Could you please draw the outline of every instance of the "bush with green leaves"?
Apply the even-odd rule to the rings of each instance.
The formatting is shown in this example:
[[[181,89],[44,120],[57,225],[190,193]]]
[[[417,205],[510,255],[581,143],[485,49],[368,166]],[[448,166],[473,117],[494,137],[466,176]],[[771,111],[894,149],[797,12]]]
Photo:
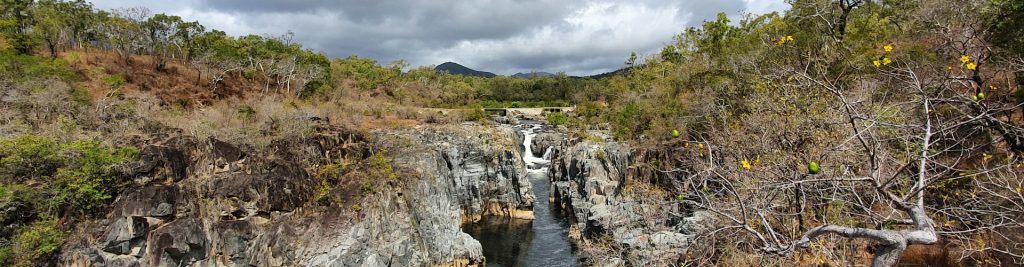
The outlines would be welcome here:
[[[38,57],[27,55],[16,54],[10,51],[0,50],[0,77],[6,77],[11,78],[17,81],[24,81],[42,79],[72,80],[76,76],[75,72],[71,69],[65,61],[58,59],[52,59]]]
[[[62,164],[62,159],[59,155],[60,146],[52,140],[41,136],[27,135],[16,138],[4,140],[0,140],[0,179],[7,183],[20,182],[25,180],[53,174]]]
[[[42,136],[27,135],[0,141],[0,175],[4,184],[15,184],[30,180],[42,182],[52,197],[50,205],[57,207],[67,207],[72,211],[89,211],[105,204],[119,188],[114,166],[135,157],[136,151],[131,148],[108,148],[93,140],[83,140],[60,143]]]
[[[574,124],[576,120],[565,114],[560,112],[550,112],[546,114],[546,119],[548,123],[555,126],[564,125]]]
[[[4,245],[0,245],[0,264],[7,266],[37,266],[40,261],[50,255],[58,251],[63,244],[65,237],[65,233],[56,219],[45,219],[36,221],[29,225],[24,227]]]
[[[109,87],[111,89],[117,89],[125,85],[127,82],[126,78],[124,74],[117,74],[108,76],[102,78],[103,83]]]
[[[79,214],[87,214],[107,204],[120,189],[123,182],[119,180],[114,167],[136,157],[136,151],[131,148],[113,148],[104,146],[97,140],[82,140],[61,142],[37,135],[25,135],[9,139],[0,139],[0,228],[0,265],[11,266],[35,266],[59,249],[63,242],[65,233],[62,225],[54,218]]]

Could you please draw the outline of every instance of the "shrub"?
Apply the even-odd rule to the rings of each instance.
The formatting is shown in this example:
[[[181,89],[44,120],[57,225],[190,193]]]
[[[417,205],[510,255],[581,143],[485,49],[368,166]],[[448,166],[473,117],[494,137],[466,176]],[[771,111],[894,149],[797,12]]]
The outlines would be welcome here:
[[[642,122],[645,114],[639,105],[635,103],[629,103],[620,109],[613,112],[610,115],[609,121],[613,126],[615,137],[618,139],[633,139],[637,134],[641,132],[645,126]]]
[[[316,175],[320,180],[320,182],[315,189],[314,194],[313,201],[318,202],[325,197],[327,197],[333,188],[334,180],[339,176],[346,167],[345,163],[339,159],[322,166],[316,171]]]
[[[62,206],[68,205],[76,210],[87,211],[105,204],[118,189],[119,184],[114,178],[113,166],[135,156],[135,150],[130,148],[109,148],[101,146],[98,141],[88,140],[75,141],[61,144],[41,136],[28,135],[0,141],[0,173],[4,178],[4,183],[15,183],[30,179],[39,179],[49,182],[47,186],[52,194],[52,205]]]
[[[55,79],[68,81],[75,77],[75,72],[69,67],[65,61],[58,59],[54,60],[28,55],[19,55],[6,51],[0,51],[0,76],[7,76],[19,81],[25,81],[39,79]]]
[[[243,105],[239,107],[238,106],[237,111],[242,117],[247,118],[251,118],[255,116],[256,112],[254,108],[248,105]]]
[[[36,189],[20,184],[0,184],[0,215],[0,223],[7,224],[19,222],[26,222],[34,220],[40,214],[45,212],[45,203],[48,199]],[[4,228],[0,228],[0,236],[10,236],[13,229]]]
[[[36,266],[39,261],[56,252],[59,250],[64,241],[65,234],[56,219],[48,219],[34,222],[30,225],[21,229],[18,234],[11,239],[9,247],[0,247],[0,263],[11,264],[8,266]]]
[[[394,180],[398,179],[398,174],[395,172],[390,160],[387,155],[388,151],[386,150],[381,150],[372,154],[369,159],[372,169],[372,173],[376,173],[382,175],[380,176],[388,180]]]
[[[58,169],[54,178],[55,193],[54,200],[57,203],[67,204],[76,209],[87,211],[103,205],[111,198],[111,194],[116,193],[118,184],[114,177],[113,166],[134,157],[137,152],[132,148],[121,148],[111,149],[102,147],[98,141],[76,141],[62,145],[62,152],[65,156],[65,167]]]
[[[91,96],[88,91],[80,88],[73,88],[69,90],[69,94],[72,100],[77,103],[83,105],[90,105],[92,100]]]
[[[110,88],[113,89],[117,89],[126,84],[126,80],[124,75],[122,74],[114,74],[116,75],[112,75],[102,78],[102,82]]]
[[[555,126],[568,124],[569,123],[571,118],[564,114],[559,112],[551,112],[546,115],[546,118],[548,122],[548,123]]]
[[[0,176],[3,182],[19,182],[36,177],[52,175],[61,165],[61,159],[58,155],[59,147],[57,143],[44,137],[32,135],[25,135],[12,139],[0,140]]]

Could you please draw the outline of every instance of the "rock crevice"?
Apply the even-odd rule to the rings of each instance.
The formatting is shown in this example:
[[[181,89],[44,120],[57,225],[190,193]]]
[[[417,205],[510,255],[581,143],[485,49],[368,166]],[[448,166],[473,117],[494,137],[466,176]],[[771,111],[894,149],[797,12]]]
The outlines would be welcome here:
[[[533,195],[520,154],[515,145],[516,133],[513,129],[463,125],[436,128],[379,132],[368,138],[358,133],[341,129],[322,129],[318,135],[281,140],[268,148],[258,149],[236,145],[216,139],[198,140],[187,136],[161,137],[139,142],[141,161],[126,172],[133,184],[116,198],[106,215],[94,222],[84,223],[71,234],[77,241],[66,244],[59,263],[66,266],[473,266],[484,262],[480,243],[461,230],[462,223],[490,215],[532,218]],[[352,165],[347,168],[367,168],[336,180],[324,180],[320,169],[335,162],[369,161],[370,155],[385,152],[396,174],[394,178],[381,178],[374,164]],[[324,197],[324,181],[336,181],[340,184],[330,186]]]
[[[634,163],[630,146],[615,142],[576,141],[568,140],[554,147],[550,171],[552,186],[552,198],[571,214],[570,238],[583,250],[583,256],[596,265],[632,265],[636,266],[659,265],[671,265],[683,259],[687,246],[693,237],[687,229],[695,220],[674,220],[681,208],[660,190],[645,181],[643,177],[635,177],[631,167]],[[600,242],[612,242],[612,244],[597,244]]]

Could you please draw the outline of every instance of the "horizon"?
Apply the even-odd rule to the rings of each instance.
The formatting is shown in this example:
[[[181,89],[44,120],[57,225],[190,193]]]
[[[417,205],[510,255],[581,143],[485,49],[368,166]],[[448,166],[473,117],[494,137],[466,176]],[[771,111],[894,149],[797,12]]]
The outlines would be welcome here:
[[[232,36],[254,35],[279,36],[292,32],[294,40],[309,49],[321,52],[332,58],[342,58],[352,55],[374,59],[382,64],[404,59],[411,67],[440,65],[445,62],[454,62],[472,69],[508,76],[532,72],[565,73],[572,76],[591,76],[618,70],[633,51],[642,57],[653,54],[672,42],[674,36],[725,11],[734,22],[746,14],[761,14],[785,10],[790,6],[783,1],[734,0],[726,1],[699,0],[681,1],[654,0],[646,1],[589,1],[568,4],[550,0],[536,0],[523,3],[508,1],[462,3],[441,5],[428,1],[395,1],[366,4],[351,2],[334,3],[320,2],[281,5],[272,1],[220,1],[192,0],[171,2],[114,0],[91,1],[97,9],[105,10],[144,6],[152,12],[179,16],[188,21],[197,21],[211,29],[221,30]]]

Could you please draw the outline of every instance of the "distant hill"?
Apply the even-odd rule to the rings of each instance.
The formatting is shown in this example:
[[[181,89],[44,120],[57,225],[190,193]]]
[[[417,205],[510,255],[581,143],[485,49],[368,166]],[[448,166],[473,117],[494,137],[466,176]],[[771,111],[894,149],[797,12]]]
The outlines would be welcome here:
[[[620,75],[624,75],[630,72],[632,68],[630,67],[626,67],[624,68],[618,69],[614,71],[595,75],[588,76],[584,76],[584,78],[600,79],[604,78],[608,78],[614,76]]]
[[[526,79],[538,77],[552,77],[556,75],[551,73],[545,72],[531,72],[529,73],[517,73],[511,76],[511,77],[516,78],[522,78]]]
[[[497,76],[493,73],[487,72],[474,70],[456,63],[452,62],[445,62],[435,67],[435,70],[440,72],[441,71],[447,72],[451,74],[491,78]]]
[[[445,62],[435,67],[435,70],[439,72],[447,72],[451,74],[480,77],[492,78],[499,75],[489,72],[475,70],[453,62]],[[631,67],[626,67],[613,71],[594,75],[584,76],[569,76],[570,78],[581,79],[585,78],[598,79],[608,78],[613,76],[624,75],[631,71]],[[548,72],[531,72],[527,73],[517,73],[510,76],[516,78],[526,79],[548,77],[554,77],[558,75]]]

